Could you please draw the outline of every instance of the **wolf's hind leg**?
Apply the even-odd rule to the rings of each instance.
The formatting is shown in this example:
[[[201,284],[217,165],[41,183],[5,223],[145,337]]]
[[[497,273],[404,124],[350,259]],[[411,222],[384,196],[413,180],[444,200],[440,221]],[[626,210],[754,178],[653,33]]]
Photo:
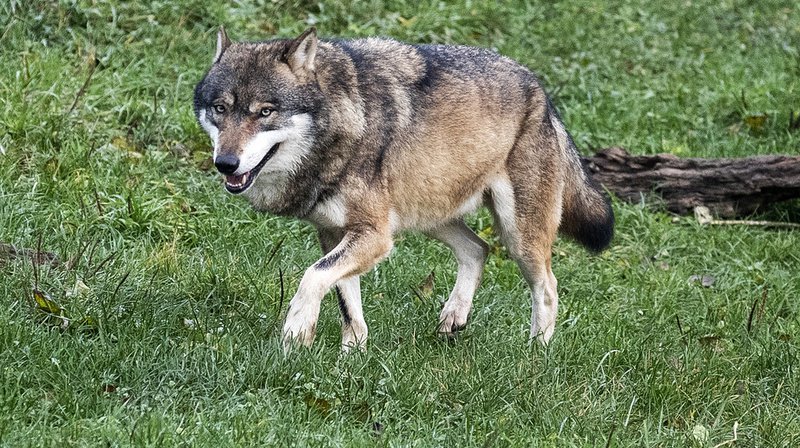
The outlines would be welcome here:
[[[543,344],[547,344],[554,334],[557,315],[558,302],[557,281],[551,270],[551,254],[531,253],[517,258],[518,263],[531,289],[532,308],[531,313],[530,339],[538,338]]]
[[[555,330],[558,304],[557,282],[551,268],[551,257],[552,245],[556,238],[560,209],[558,203],[546,197],[536,197],[530,194],[523,195],[515,194],[516,191],[525,190],[526,186],[519,186],[515,190],[508,179],[498,180],[491,188],[492,196],[491,208],[494,215],[496,224],[512,258],[516,261],[531,290],[532,307],[531,312],[530,339],[538,338],[544,345],[550,340]]]
[[[442,242],[452,250],[457,261],[458,267],[456,282],[448,300],[444,305],[439,318],[438,333],[443,336],[452,337],[461,329],[465,327],[472,305],[473,298],[480,281],[483,269],[488,253],[488,245],[465,225],[461,219],[425,232],[430,236]]]

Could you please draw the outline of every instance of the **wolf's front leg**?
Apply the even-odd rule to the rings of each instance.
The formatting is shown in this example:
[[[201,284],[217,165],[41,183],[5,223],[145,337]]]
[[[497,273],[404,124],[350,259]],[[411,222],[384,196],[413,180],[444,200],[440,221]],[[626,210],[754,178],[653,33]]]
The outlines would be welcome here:
[[[283,329],[284,348],[288,350],[293,343],[309,346],[313,343],[322,298],[337,282],[360,274],[369,270],[389,253],[392,247],[392,240],[388,229],[380,230],[366,225],[347,232],[342,240],[329,252],[306,271],[296,294],[290,302],[286,320]]]
[[[342,326],[342,336],[341,345],[342,351],[347,352],[354,348],[365,350],[368,333],[366,322],[363,315],[359,279],[358,275],[346,278],[338,282],[335,287],[341,314]]]
[[[355,275],[341,280],[334,286],[341,315],[342,327],[342,340],[341,345],[342,351],[346,352],[355,347],[365,351],[368,332],[362,309],[359,276]],[[344,232],[337,229],[318,227],[319,242],[324,255],[330,253],[343,238]]]

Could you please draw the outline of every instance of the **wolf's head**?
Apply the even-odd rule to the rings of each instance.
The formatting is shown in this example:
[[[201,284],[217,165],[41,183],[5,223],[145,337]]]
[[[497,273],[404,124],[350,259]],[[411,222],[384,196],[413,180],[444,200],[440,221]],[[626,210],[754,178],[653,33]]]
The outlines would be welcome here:
[[[319,116],[323,99],[315,74],[315,63],[318,41],[315,29],[311,28],[295,39],[250,43],[232,43],[221,26],[217,38],[217,47],[211,68],[195,89],[194,108],[198,121],[213,140],[213,160],[216,167],[225,177],[225,185],[228,191],[235,194],[242,193],[250,187],[259,175],[284,174],[297,170],[314,143],[313,130],[325,118]]]

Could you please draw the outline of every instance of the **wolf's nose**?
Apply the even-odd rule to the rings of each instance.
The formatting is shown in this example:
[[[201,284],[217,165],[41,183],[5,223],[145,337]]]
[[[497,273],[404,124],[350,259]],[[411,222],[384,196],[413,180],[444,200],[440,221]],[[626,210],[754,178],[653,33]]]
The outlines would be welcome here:
[[[239,165],[239,160],[236,156],[232,155],[224,154],[219,154],[216,158],[214,162],[215,166],[222,174],[229,175],[233,174],[237,169]]]

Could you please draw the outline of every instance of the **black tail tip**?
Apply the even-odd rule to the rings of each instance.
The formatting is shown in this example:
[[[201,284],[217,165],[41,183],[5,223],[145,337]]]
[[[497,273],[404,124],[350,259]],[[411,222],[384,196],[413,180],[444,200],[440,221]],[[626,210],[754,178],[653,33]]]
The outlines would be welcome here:
[[[610,204],[606,204],[605,212],[602,217],[591,217],[587,216],[574,222],[567,233],[575,239],[579,243],[593,253],[599,253],[608,247],[613,239],[615,219],[613,211]]]
[[[579,241],[582,245],[592,252],[597,253],[601,252],[609,246],[613,238],[614,230],[614,216],[612,212],[606,221],[601,223],[593,223],[583,229],[583,232]]]

